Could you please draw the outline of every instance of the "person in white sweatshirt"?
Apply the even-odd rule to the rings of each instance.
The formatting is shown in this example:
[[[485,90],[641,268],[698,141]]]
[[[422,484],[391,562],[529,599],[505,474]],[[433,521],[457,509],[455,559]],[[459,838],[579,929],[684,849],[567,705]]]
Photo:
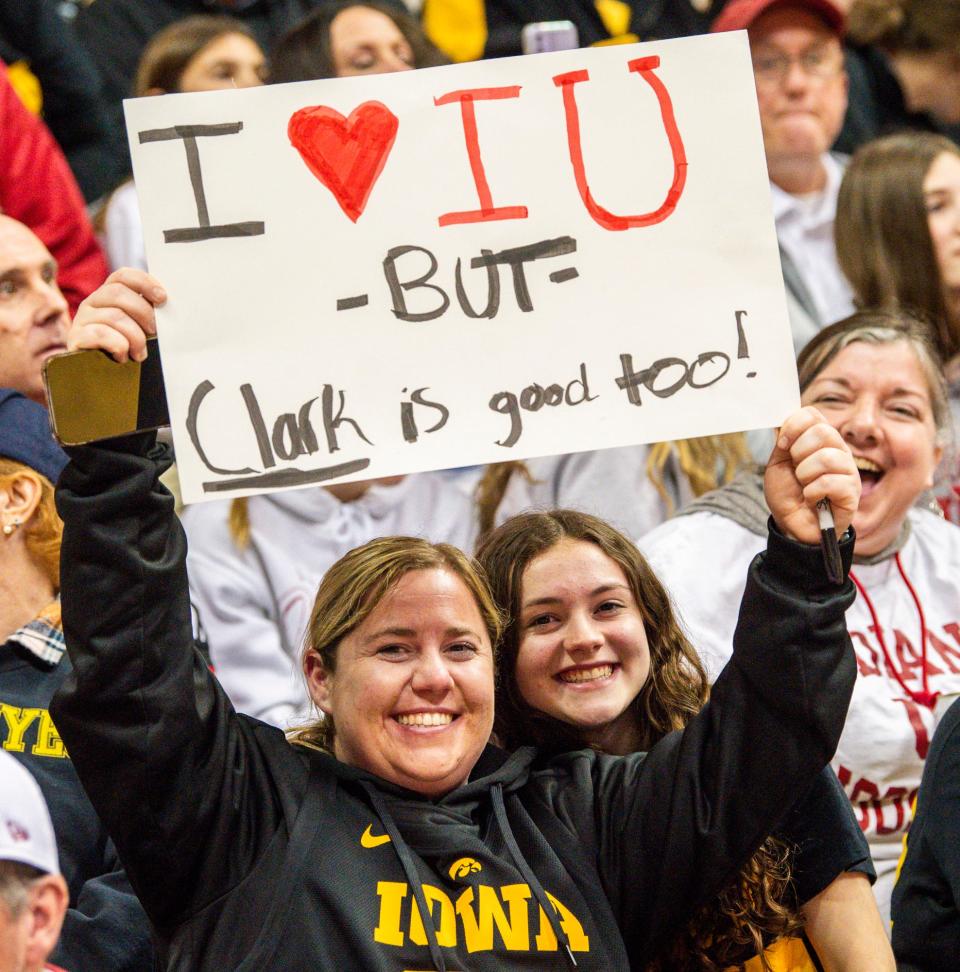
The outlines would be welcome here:
[[[874,890],[885,920],[903,836],[911,819],[911,802],[919,786],[927,750],[938,721],[960,691],[960,529],[942,519],[937,510],[916,505],[930,487],[949,436],[950,412],[941,368],[923,327],[902,314],[861,312],[819,333],[804,349],[798,362],[803,403],[817,407],[851,447],[864,483],[860,506],[853,522],[857,535],[852,573],[859,595],[847,612],[847,624],[857,656],[858,676],[850,711],[833,765],[869,842],[878,877]],[[763,546],[768,512],[760,481],[748,473],[722,489],[707,495],[641,539],[640,547],[665,584],[712,678],[730,657],[742,582],[740,571]]]

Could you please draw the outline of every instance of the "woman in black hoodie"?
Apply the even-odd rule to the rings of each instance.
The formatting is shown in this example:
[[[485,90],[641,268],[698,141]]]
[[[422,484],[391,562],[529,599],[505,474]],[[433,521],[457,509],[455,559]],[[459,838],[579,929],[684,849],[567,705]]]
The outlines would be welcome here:
[[[544,755],[587,748],[617,756],[648,750],[673,731],[682,730],[707,701],[709,688],[706,672],[664,587],[634,543],[605,521],[582,511],[558,509],[521,514],[510,519],[483,540],[476,555],[507,621],[499,649],[495,733],[498,742],[507,749],[534,743]],[[894,970],[893,956],[869,885],[875,878],[868,847],[835,774],[828,767],[717,897],[706,898],[693,918],[664,948],[645,972],[719,972],[748,960],[748,972],[814,972],[814,953],[827,969]]]
[[[828,495],[842,532],[856,507],[859,480],[847,450],[813,409],[788,418],[767,481],[774,517],[767,550],[751,567],[735,654],[701,713],[646,754],[616,758],[583,751],[541,761],[529,747],[509,755],[485,744],[493,722],[493,648],[499,637],[498,613],[470,561],[449,547],[406,538],[380,538],[350,553],[329,571],[318,592],[303,663],[311,695],[327,718],[293,737],[235,712],[192,645],[183,535],[158,476],[164,465],[148,435],[75,449],[58,487],[58,504],[64,523],[62,586],[64,628],[75,671],[56,699],[54,717],[92,800],[110,829],[156,932],[168,969],[310,970],[641,968],[702,897],[721,888],[828,760],[840,733],[855,671],[843,618],[852,587],[831,585],[823,571],[814,501]],[[163,292],[147,274],[120,270],[82,306],[70,335],[71,347],[101,347],[120,359],[141,357]],[[848,563],[853,543],[849,536],[840,545]]]

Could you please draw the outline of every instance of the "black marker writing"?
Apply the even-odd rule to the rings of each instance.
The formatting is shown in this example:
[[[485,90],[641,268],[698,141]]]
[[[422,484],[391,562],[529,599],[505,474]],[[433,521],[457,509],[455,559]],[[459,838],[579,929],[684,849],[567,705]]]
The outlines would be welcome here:
[[[465,291],[462,274],[462,260],[458,257],[455,269],[455,282],[458,301],[466,316],[473,319],[486,318],[494,318],[498,312],[500,301],[500,279],[498,267],[493,263],[486,263],[487,288],[488,292],[486,308],[481,312],[475,312]],[[483,248],[480,253],[485,257],[492,257],[493,251]]]
[[[240,475],[252,473],[257,471],[249,467],[238,469],[229,469],[216,466],[210,461],[204,448],[201,443],[198,430],[199,411],[204,399],[216,387],[209,380],[205,380],[197,386],[191,396],[186,421],[187,432],[193,446],[204,465],[212,472],[225,475]]]
[[[319,399],[326,451],[332,454],[341,448],[337,434],[344,424],[350,425],[358,438],[368,445],[373,445],[355,419],[345,415],[345,393],[328,384],[323,385],[321,395],[304,402],[296,412],[281,413],[270,426],[263,414],[260,404],[252,385],[246,382],[239,389],[249,424],[254,436],[263,470],[273,470],[278,460],[289,461],[322,451],[310,412]],[[215,386],[206,379],[196,387],[190,399],[186,425],[191,442],[204,466],[213,473],[238,477],[232,486],[204,486],[205,490],[241,488],[238,483],[255,487],[280,484],[280,480],[265,480],[259,470],[250,467],[238,468],[225,468],[215,465],[209,458],[198,431],[201,405]],[[290,476],[297,470],[277,470],[277,475]],[[323,470],[305,471],[306,476],[322,475]],[[348,473],[332,472],[324,476],[329,479]],[[370,460],[362,460],[362,469]],[[312,482],[316,480],[306,479],[302,482]]]
[[[243,122],[205,125],[180,125],[169,128],[146,130],[138,133],[140,144],[181,139],[185,149],[189,174],[197,209],[198,226],[164,230],[164,239],[166,243],[193,242],[218,238],[264,235],[265,227],[263,221],[251,221],[211,225],[202,175],[197,139],[201,137],[211,137],[238,134],[243,128]]]
[[[510,267],[516,304],[521,311],[527,313],[534,309],[526,272],[527,265],[532,262],[570,254],[577,251],[577,241],[571,237],[565,236],[495,252],[485,249],[470,261],[471,270],[487,269],[487,302],[482,312],[475,309],[466,292],[462,260],[458,259],[455,266],[454,280],[457,299],[463,314],[472,319],[497,317],[501,302],[500,266]],[[442,287],[433,281],[439,267],[436,256],[429,249],[413,245],[403,245],[391,248],[383,262],[384,274],[392,300],[392,312],[398,319],[409,322],[422,322],[437,319],[450,308],[450,297]],[[430,297],[433,306],[425,310],[412,311],[408,302],[408,293],[419,290],[431,291],[437,297]],[[568,267],[549,274],[551,282],[560,283],[579,277],[576,268]],[[401,276],[401,261],[405,275]]]
[[[414,413],[414,405],[421,406],[437,412],[439,416],[430,416],[436,419],[435,423],[424,430],[425,434],[436,432],[445,426],[449,418],[450,413],[448,408],[441,403],[425,399],[423,394],[428,388],[424,387],[415,390],[411,395],[411,402],[401,402],[401,426],[404,440],[409,443],[415,443],[419,437],[419,432]],[[408,390],[404,388],[404,394]]]
[[[616,379],[617,386],[625,391],[631,404],[638,406],[643,405],[639,389],[641,385],[658,398],[669,398],[686,385],[695,389],[702,389],[714,384],[726,375],[730,367],[730,357],[723,352],[712,351],[702,353],[690,364],[678,357],[660,358],[648,367],[640,370],[634,368],[632,354],[620,354],[622,376]],[[659,381],[663,374],[666,380]]]
[[[573,380],[564,387],[559,384],[553,383],[545,387],[534,383],[524,388],[518,396],[510,391],[496,392],[489,401],[488,407],[497,413],[509,416],[511,422],[509,434],[503,440],[496,440],[496,444],[509,448],[516,444],[522,433],[522,421],[521,410],[531,412],[539,411],[544,405],[557,406],[564,403],[570,406],[576,406],[596,399],[596,395],[590,396],[585,364],[581,363],[579,367],[579,378]]]
[[[525,272],[525,265],[530,262],[554,257],[576,252],[577,244],[573,237],[566,236],[559,238],[541,241],[537,243],[503,250],[498,253],[482,255],[471,260],[471,267],[476,268],[497,264],[509,266],[512,272],[515,296],[519,309],[524,312],[531,312],[533,308]]]
[[[411,245],[392,247],[383,262],[383,267],[393,304],[393,313],[398,319],[410,322],[422,322],[432,320],[441,316],[449,306],[449,297],[443,289],[436,285],[428,282],[434,275],[438,267],[437,259],[430,251],[422,247]],[[400,281],[396,267],[397,260],[406,255],[415,252],[425,254],[429,261],[429,267],[425,273],[408,281]],[[416,313],[408,311],[405,291],[424,288],[437,292],[440,298],[440,304],[432,310]]]

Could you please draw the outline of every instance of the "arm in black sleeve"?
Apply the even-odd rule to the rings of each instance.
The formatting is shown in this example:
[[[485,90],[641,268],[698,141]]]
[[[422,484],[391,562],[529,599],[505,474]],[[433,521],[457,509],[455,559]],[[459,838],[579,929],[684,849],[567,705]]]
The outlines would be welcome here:
[[[850,802],[831,768],[826,766],[817,777],[805,796],[795,804],[777,826],[774,835],[786,843],[794,852],[791,864],[791,871],[798,902],[802,904],[814,898],[843,872],[864,873],[872,884],[876,877],[867,842],[853,812]]]
[[[185,566],[185,538],[174,512],[174,500],[157,479],[167,466],[147,452],[153,437],[143,435],[74,449],[57,487],[57,506],[64,523],[61,563],[62,617],[73,670],[55,696],[51,711],[83,784],[118,849],[132,883],[149,916],[161,928],[168,928],[238,883],[281,822],[281,806],[262,746],[288,748],[281,734],[237,715],[194,647]]]
[[[839,739],[857,672],[843,614],[855,595],[849,579],[839,589],[825,578],[820,549],[790,541],[772,527],[767,548],[751,565],[734,640],[734,654],[714,685],[711,700],[683,731],[668,735],[645,756],[597,761],[597,819],[600,868],[634,965],[650,959],[665,940],[704,902],[712,898],[735,874],[832,757]],[[852,556],[852,541],[849,537],[840,544],[847,570]]]

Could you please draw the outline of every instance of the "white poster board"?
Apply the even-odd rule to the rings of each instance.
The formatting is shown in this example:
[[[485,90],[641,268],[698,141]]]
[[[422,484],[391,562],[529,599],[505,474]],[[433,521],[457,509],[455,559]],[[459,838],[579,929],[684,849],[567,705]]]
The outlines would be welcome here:
[[[746,35],[721,35],[488,61],[398,74],[133,100],[125,105],[150,268],[171,295],[158,316],[165,380],[185,501],[763,427],[780,423],[799,399]]]

